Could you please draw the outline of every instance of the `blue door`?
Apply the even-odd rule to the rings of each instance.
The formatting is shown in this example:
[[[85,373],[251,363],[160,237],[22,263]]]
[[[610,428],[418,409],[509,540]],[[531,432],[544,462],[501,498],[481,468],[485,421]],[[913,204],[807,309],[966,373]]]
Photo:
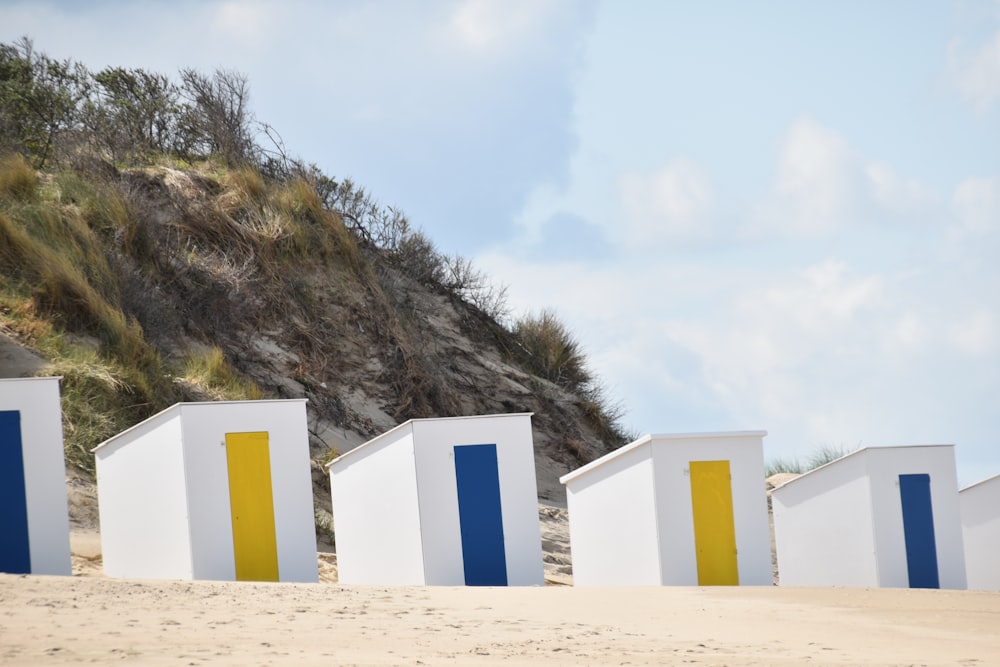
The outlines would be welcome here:
[[[31,573],[26,496],[20,417],[19,411],[0,411],[0,572],[13,573]]]
[[[454,452],[465,584],[472,586],[507,586],[507,577],[496,444],[454,446]]]
[[[939,580],[930,485],[930,478],[928,474],[900,474],[899,482],[902,510],[905,547],[909,584],[911,588],[939,588]]]

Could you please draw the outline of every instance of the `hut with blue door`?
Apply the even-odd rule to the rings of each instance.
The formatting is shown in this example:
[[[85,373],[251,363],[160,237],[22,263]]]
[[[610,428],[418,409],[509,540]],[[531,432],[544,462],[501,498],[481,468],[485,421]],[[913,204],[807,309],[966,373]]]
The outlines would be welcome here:
[[[390,585],[543,585],[544,578],[530,413],[409,420],[329,462],[339,577],[341,583]]]
[[[0,572],[30,574],[71,575],[71,568],[68,515],[59,384],[61,377],[38,377],[34,378],[0,379]]]
[[[981,590],[1000,591],[1000,474],[962,489],[959,493],[966,562],[967,583],[970,590]]]
[[[779,581],[780,585],[935,588],[966,589],[966,572],[953,445],[920,445],[864,448],[797,477],[771,491]]]

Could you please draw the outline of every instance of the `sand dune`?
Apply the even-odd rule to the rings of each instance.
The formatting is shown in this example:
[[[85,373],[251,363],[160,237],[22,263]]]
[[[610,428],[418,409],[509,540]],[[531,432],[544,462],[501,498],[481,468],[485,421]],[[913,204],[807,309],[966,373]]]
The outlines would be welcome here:
[[[330,585],[123,581],[99,577],[43,577],[0,575],[0,664],[37,665],[121,662],[148,665],[470,664],[795,665],[991,665],[1000,660],[1000,594],[949,591],[750,588],[596,588],[550,587],[506,589],[346,587]]]

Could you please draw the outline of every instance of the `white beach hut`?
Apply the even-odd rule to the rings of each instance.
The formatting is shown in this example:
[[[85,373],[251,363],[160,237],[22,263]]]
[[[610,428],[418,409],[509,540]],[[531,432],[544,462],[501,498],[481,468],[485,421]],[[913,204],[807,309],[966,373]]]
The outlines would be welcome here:
[[[71,575],[70,544],[59,384],[60,377],[0,379],[0,572],[63,575]]]
[[[317,582],[318,575],[305,399],[191,403],[178,403],[95,447],[104,572],[109,576],[131,578]]]
[[[959,493],[968,589],[1000,591],[1000,474],[963,489]]]
[[[866,447],[797,477],[771,492],[780,585],[936,588],[965,589],[966,579],[953,445]]]
[[[544,579],[530,413],[410,420],[333,460],[329,465],[340,582],[355,584],[444,585],[543,585]]]
[[[769,531],[762,446],[765,431],[647,435],[559,479],[567,488],[574,585],[771,585],[772,581]]]

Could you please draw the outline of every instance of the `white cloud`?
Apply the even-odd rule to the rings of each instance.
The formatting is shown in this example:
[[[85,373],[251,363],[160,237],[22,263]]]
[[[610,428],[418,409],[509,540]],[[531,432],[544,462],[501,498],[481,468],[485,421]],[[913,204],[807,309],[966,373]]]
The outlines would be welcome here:
[[[886,162],[869,158],[852,148],[842,134],[809,118],[797,120],[789,129],[782,140],[772,196],[750,215],[749,236],[831,237],[861,223],[902,221],[908,224],[942,217],[941,199],[934,189],[915,179],[901,176]]]
[[[775,191],[791,206],[791,228],[804,234],[829,232],[837,226],[841,217],[856,201],[859,191],[859,161],[840,134],[809,119],[804,119],[796,122],[789,130],[784,141],[778,167]]]
[[[864,172],[871,197],[876,204],[888,211],[918,219],[927,216],[928,212],[940,208],[940,197],[932,188],[914,179],[901,177],[885,162],[871,161],[864,165]]]
[[[995,100],[1000,97],[1000,31],[997,31],[986,43],[971,53],[964,51],[959,41],[953,41],[949,48],[948,58],[953,82],[964,98],[980,113],[984,113],[991,108]]]
[[[952,343],[961,353],[974,357],[990,357],[995,354],[998,349],[998,337],[1000,337],[1000,324],[996,313],[985,309],[980,309],[953,325],[949,330],[949,336]]]
[[[224,2],[213,8],[211,23],[214,33],[231,36],[241,43],[253,43],[267,40],[269,36],[269,31],[274,29],[276,17],[266,3],[256,2],[238,2],[234,0]]]
[[[604,260],[594,263],[518,259],[498,252],[474,260],[492,275],[509,284],[512,303],[518,311],[552,306],[579,338],[594,368],[629,409],[628,424],[641,432],[765,428],[770,433],[765,443],[769,456],[807,456],[817,445],[900,444],[937,441],[960,442],[985,424],[981,408],[997,396],[997,364],[1000,360],[1000,313],[991,304],[997,280],[982,267],[966,273],[929,255],[891,273],[883,266],[865,270],[837,256],[800,266],[759,262],[727,263],[722,256],[673,257],[668,261]]]
[[[674,238],[704,237],[708,235],[713,205],[713,190],[707,173],[691,160],[678,157],[659,169],[647,174],[632,170],[621,175],[616,185],[624,210],[623,219],[613,221],[614,228],[608,228],[608,234],[614,241],[633,249],[646,248],[657,242]]]
[[[450,26],[458,38],[467,45],[476,49],[488,49],[514,36],[532,28],[540,13],[540,4],[533,3],[501,2],[497,0],[466,0],[455,8],[450,21]]]
[[[1000,232],[1000,177],[995,178],[968,179],[959,184],[954,194],[954,207],[958,216],[959,230],[963,235],[979,237]]]
[[[883,331],[882,336],[882,355],[887,358],[909,360],[913,355],[922,352],[928,342],[930,334],[928,325],[919,315],[911,311],[907,311],[890,321]]]
[[[854,276],[848,266],[841,261],[830,259],[798,271],[780,273],[762,284],[744,287],[721,316],[699,322],[675,321],[668,328],[671,339],[696,353],[701,360],[711,383],[719,388],[722,395],[734,394],[745,398],[748,392],[756,393],[765,401],[768,397],[752,388],[766,385],[778,374],[815,364],[817,358],[846,351],[850,347],[857,322],[862,315],[884,303],[883,282],[879,276]],[[788,390],[794,385],[783,383]]]
[[[523,47],[525,42],[534,40],[552,23],[566,18],[565,11],[572,8],[563,0],[463,0],[452,10],[448,24],[450,34],[471,51],[477,53],[491,53]]]

